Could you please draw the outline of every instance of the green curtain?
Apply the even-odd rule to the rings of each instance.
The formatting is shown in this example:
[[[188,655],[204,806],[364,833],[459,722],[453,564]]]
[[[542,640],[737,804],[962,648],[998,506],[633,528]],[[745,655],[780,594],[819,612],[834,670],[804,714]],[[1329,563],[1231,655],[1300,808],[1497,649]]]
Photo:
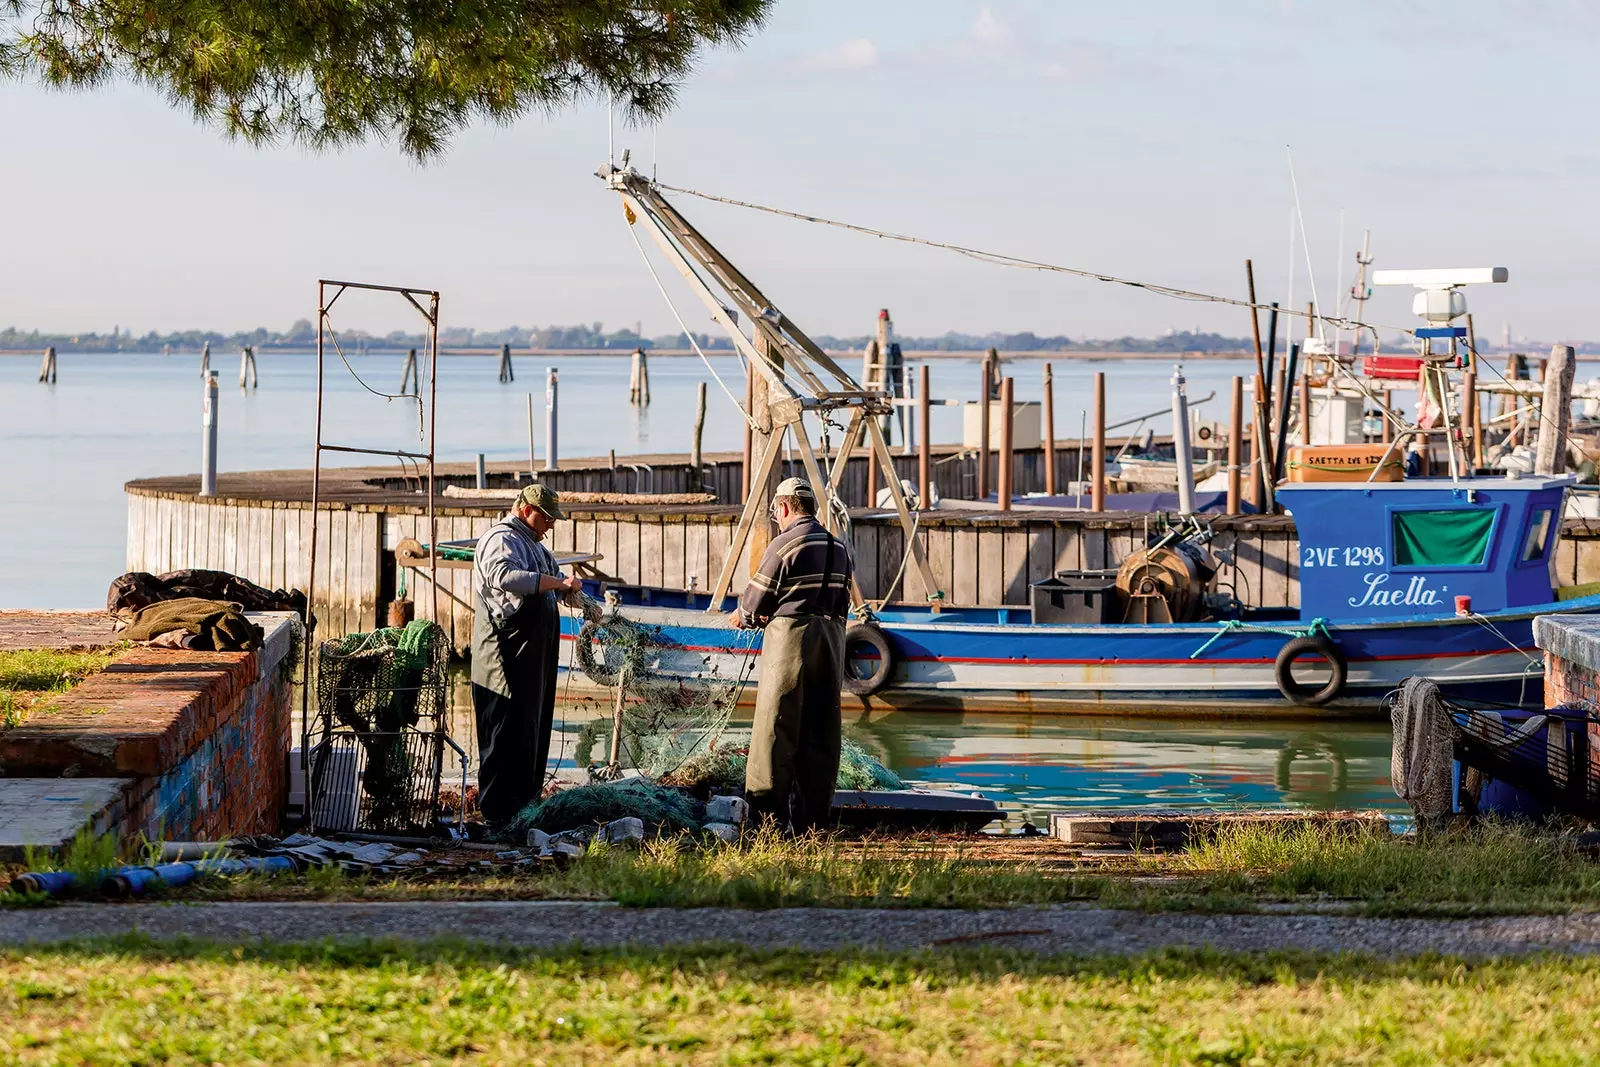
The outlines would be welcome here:
[[[1492,508],[1459,508],[1439,511],[1397,511],[1392,514],[1394,553],[1394,564],[1400,566],[1457,566],[1482,564],[1486,558],[1496,510]]]

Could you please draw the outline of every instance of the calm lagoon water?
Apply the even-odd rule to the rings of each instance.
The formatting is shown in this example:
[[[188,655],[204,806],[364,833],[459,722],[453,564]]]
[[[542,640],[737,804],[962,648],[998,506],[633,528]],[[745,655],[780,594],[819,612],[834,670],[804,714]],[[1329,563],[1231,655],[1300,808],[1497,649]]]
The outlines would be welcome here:
[[[1387,724],[1128,719],[898,712],[851,722],[848,732],[915,784],[980,791],[1035,822],[1048,810],[1077,807],[1240,807],[1288,805],[1400,808],[1388,785],[1389,744]],[[96,608],[123,567],[126,514],[122,485],[133,478],[198,471],[202,390],[195,354],[63,355],[56,386],[37,384],[38,356],[0,359],[0,608]],[[659,358],[652,363],[653,405],[643,413],[627,405],[628,358],[620,357],[519,358],[515,384],[499,385],[493,358],[447,357],[441,361],[437,442],[443,459],[469,462],[478,451],[503,461],[527,456],[527,393],[535,393],[539,456],[543,458],[543,390],[546,364],[561,369],[561,455],[572,457],[688,449],[696,383],[710,377],[697,358]],[[238,354],[218,353],[221,471],[307,467],[311,461],[315,376],[314,356],[270,353],[258,357],[262,387],[246,394],[235,387]],[[1167,405],[1172,367],[1166,362],[1057,360],[1055,365],[1058,436],[1076,437],[1095,371],[1109,371],[1108,408],[1113,422]],[[357,447],[407,448],[419,441],[415,407],[371,395],[330,355],[327,437]],[[1225,421],[1229,377],[1253,369],[1247,362],[1208,360],[1185,365],[1192,399],[1217,393],[1198,418]],[[740,422],[713,381],[705,444],[709,451],[741,447]],[[935,396],[975,396],[979,371],[972,360],[932,361]],[[398,386],[402,357],[374,354],[350,360],[356,373],[379,392]],[[1012,363],[1019,399],[1038,399],[1041,389],[1039,362]],[[570,709],[555,748],[570,762],[572,742],[591,710]],[[959,438],[958,410],[935,408],[937,440]],[[457,735],[470,742],[470,706],[458,686]],[[718,358],[716,370],[741,394],[741,372],[733,358]]]

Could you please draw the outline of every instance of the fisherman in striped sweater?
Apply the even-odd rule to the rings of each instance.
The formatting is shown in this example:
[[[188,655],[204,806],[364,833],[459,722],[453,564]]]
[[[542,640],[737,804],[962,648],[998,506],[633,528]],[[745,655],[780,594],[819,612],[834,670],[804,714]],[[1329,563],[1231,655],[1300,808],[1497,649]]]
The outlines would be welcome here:
[[[729,620],[734,628],[765,628],[754,726],[746,773],[745,794],[754,814],[773,819],[782,828],[798,831],[827,826],[840,756],[841,726],[840,699],[844,667],[844,621],[849,607],[853,564],[848,546],[830,534],[816,518],[817,498],[809,483],[792,477],[777,485],[771,513],[781,532],[772,541]]]

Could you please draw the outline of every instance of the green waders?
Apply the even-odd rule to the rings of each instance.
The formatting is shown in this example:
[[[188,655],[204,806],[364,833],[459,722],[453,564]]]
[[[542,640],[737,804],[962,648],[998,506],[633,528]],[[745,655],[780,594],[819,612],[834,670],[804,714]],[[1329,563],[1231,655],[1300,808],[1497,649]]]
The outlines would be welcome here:
[[[827,826],[829,821],[840,756],[841,732],[840,698],[844,664],[844,622],[822,616],[776,617],[766,624],[761,659],[761,673],[745,782],[745,797],[757,815],[768,815],[798,831]]]
[[[479,758],[479,807],[487,824],[495,830],[516,816],[528,803],[541,797],[551,739],[556,694],[560,619],[559,613],[548,594],[527,595],[521,608],[497,626],[481,597],[475,598],[471,675]]]

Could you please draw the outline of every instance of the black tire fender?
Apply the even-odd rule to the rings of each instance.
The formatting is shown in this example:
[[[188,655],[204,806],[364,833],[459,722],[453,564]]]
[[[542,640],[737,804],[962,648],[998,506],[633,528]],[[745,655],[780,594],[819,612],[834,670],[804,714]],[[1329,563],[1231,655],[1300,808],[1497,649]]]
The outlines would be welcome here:
[[[878,627],[869,623],[854,622],[847,627],[844,637],[844,649],[845,667],[843,685],[845,691],[857,696],[869,696],[878,692],[887,684],[895,669],[897,661],[893,646],[885,633]],[[871,675],[864,677],[858,676],[850,670],[850,648],[864,644],[870,646],[877,653],[876,667]]]
[[[1342,690],[1347,680],[1348,666],[1345,657],[1334,643],[1320,635],[1308,635],[1292,639],[1281,648],[1277,656],[1274,668],[1276,684],[1285,698],[1294,703],[1306,706],[1321,706],[1336,698]],[[1327,663],[1331,673],[1327,682],[1318,689],[1299,683],[1293,676],[1294,662],[1301,657],[1315,654]]]

